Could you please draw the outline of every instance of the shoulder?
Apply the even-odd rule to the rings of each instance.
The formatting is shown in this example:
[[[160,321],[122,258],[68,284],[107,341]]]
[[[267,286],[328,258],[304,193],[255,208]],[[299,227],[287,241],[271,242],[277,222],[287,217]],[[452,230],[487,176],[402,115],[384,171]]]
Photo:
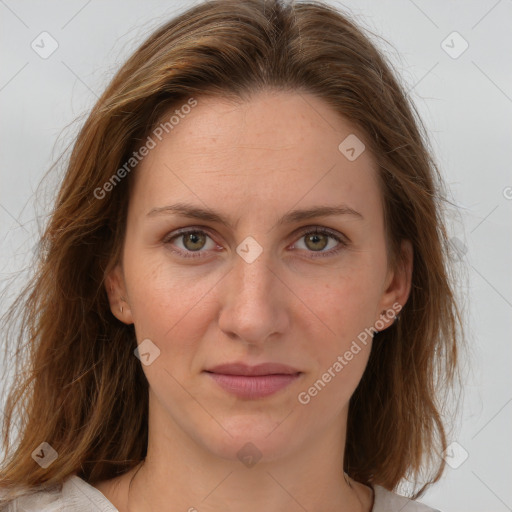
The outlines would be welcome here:
[[[19,496],[6,505],[2,505],[0,500],[0,512],[89,512],[93,510],[97,512],[119,512],[106,498],[100,491],[82,479],[75,475],[70,475],[59,488],[55,487],[49,490],[36,490]]]
[[[401,510],[409,512],[441,512],[438,510],[430,507],[417,501],[412,500],[406,497],[397,494],[378,485],[373,485],[374,493],[374,503],[371,512],[396,512]]]

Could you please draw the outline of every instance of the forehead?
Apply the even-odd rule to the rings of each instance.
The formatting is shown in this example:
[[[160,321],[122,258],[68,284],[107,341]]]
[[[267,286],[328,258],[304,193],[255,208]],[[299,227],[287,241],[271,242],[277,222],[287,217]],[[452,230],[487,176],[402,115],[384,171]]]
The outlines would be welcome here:
[[[173,123],[168,125],[159,138],[152,135],[156,145],[142,161],[136,171],[135,202],[147,211],[151,207],[167,204],[176,195],[194,199],[203,198],[206,203],[213,201],[218,210],[218,200],[235,205],[233,194],[266,202],[269,206],[279,201],[283,208],[291,208],[294,202],[324,200],[330,198],[363,203],[380,208],[376,165],[369,151],[363,150],[364,136],[349,122],[322,100],[308,93],[265,91],[253,95],[249,100],[236,102],[220,97],[196,97],[196,107],[181,110],[179,105],[162,117],[162,123],[168,122],[174,113]],[[355,160],[346,157],[347,144],[360,153]]]
[[[207,96],[196,98],[197,106],[178,116],[172,113],[185,112],[186,102],[181,107],[177,105],[163,116],[159,126],[164,145],[170,145],[172,138],[179,153],[185,153],[191,149],[198,155],[199,144],[210,150],[239,153],[241,149],[251,149],[255,151],[266,149],[290,156],[294,154],[299,158],[301,154],[325,152],[335,157],[339,155],[339,143],[349,135],[357,135],[360,140],[364,138],[352,124],[321,99],[308,93],[269,90],[255,93],[246,101]],[[167,122],[173,117],[172,127]]]

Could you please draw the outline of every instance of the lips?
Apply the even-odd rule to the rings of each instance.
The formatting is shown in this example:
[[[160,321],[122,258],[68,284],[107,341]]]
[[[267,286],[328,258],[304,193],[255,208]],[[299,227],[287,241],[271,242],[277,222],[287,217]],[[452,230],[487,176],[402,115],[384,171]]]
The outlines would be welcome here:
[[[256,376],[267,375],[293,375],[301,372],[300,371],[290,366],[277,363],[265,363],[254,366],[249,366],[242,363],[229,363],[216,366],[206,371],[213,373],[228,375]]]
[[[211,378],[223,389],[239,398],[250,399],[264,398],[273,394],[285,388],[300,377],[303,373],[296,369],[287,365],[275,363],[266,363],[254,366],[250,366],[240,363],[232,363],[217,366],[205,371],[207,375]]]

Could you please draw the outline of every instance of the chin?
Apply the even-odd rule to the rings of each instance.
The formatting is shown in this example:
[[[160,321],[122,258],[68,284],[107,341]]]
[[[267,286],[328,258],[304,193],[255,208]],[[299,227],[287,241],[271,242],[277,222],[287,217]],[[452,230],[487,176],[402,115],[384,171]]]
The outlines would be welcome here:
[[[222,458],[241,461],[248,456],[261,461],[269,461],[282,458],[295,449],[299,449],[300,441],[296,435],[299,429],[295,427],[288,417],[285,422],[286,414],[278,419],[261,418],[261,412],[259,421],[251,414],[234,416],[227,419],[219,420],[224,429],[220,428],[217,422],[213,420],[217,428],[209,428],[205,433],[202,442],[210,452]]]

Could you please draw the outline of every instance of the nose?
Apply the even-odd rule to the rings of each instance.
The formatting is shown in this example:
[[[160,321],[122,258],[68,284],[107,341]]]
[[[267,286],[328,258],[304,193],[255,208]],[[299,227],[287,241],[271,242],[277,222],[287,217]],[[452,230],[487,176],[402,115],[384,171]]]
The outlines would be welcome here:
[[[237,254],[233,255],[235,259],[232,269],[222,281],[221,298],[222,302],[219,320],[219,328],[231,338],[253,345],[261,345],[272,337],[275,339],[285,332],[289,324],[289,312],[287,308],[290,303],[290,292],[279,277],[276,270],[272,266],[269,254],[264,250],[255,261],[249,263]]]

